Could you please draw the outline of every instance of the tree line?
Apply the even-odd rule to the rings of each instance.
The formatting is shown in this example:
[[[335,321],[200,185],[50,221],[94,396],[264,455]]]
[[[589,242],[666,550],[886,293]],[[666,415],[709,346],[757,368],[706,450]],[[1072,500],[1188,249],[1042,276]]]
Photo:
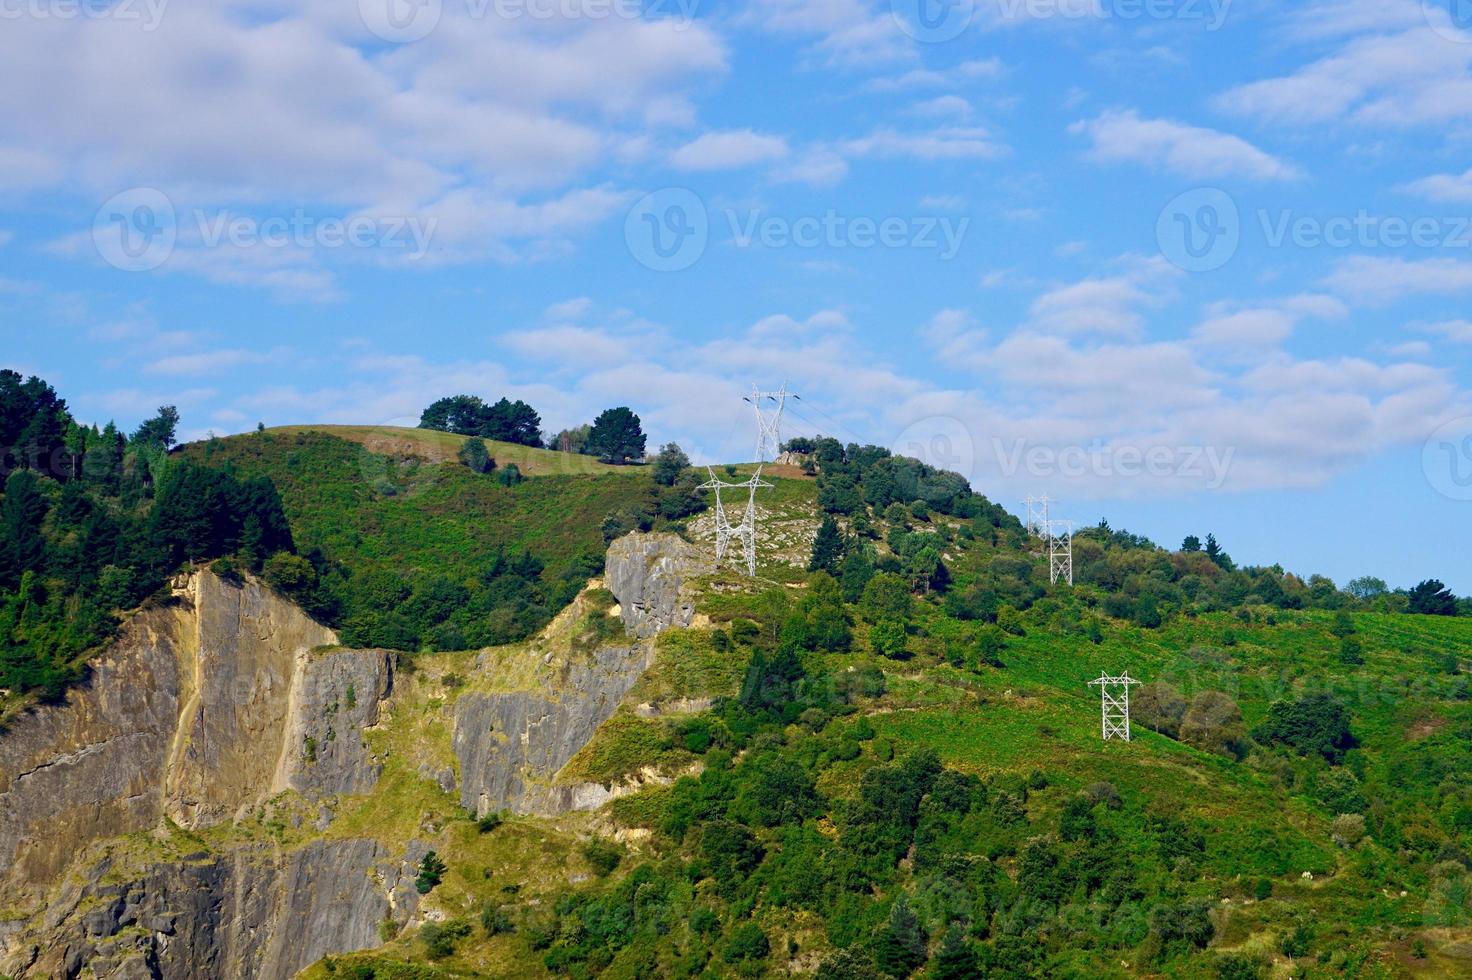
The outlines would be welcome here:
[[[592,456],[605,463],[620,465],[643,462],[646,454],[646,439],[639,416],[625,405],[601,411],[594,422],[543,436],[540,415],[526,402],[503,397],[489,406],[477,396],[463,394],[438,399],[423,411],[418,427],[496,441]],[[477,462],[461,459],[473,467],[484,466],[478,449],[472,451]],[[489,465],[482,472],[495,468]]]

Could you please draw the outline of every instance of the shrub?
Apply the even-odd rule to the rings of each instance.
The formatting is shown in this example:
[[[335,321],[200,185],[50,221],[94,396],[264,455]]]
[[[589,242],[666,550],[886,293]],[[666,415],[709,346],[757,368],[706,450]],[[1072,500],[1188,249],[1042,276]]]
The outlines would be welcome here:
[[[1180,740],[1205,751],[1237,757],[1244,755],[1245,727],[1240,709],[1233,699],[1221,692],[1207,691],[1197,695],[1180,723]]]
[[[1332,764],[1338,764],[1347,750],[1356,746],[1357,742],[1350,730],[1350,715],[1347,708],[1328,694],[1314,694],[1289,702],[1276,702],[1270,706],[1267,718],[1252,734],[1261,741],[1280,743],[1290,747],[1302,755],[1319,754]]]
[[[766,958],[770,952],[770,944],[767,936],[756,923],[748,921],[738,926],[733,932],[722,953],[722,958],[728,963],[735,963],[748,960],[758,960]]]
[[[479,832],[483,834],[491,832],[498,828],[504,821],[502,814],[498,811],[492,811],[477,819],[477,828]]]
[[[425,948],[427,957],[432,960],[443,959],[453,954],[459,940],[471,934],[471,925],[463,919],[450,919],[442,923],[428,922],[420,929],[419,937]]]
[[[1332,838],[1337,846],[1348,849],[1352,848],[1364,838],[1366,830],[1364,816],[1356,814],[1341,814],[1334,819],[1332,826]]]
[[[427,894],[435,887],[440,884],[447,866],[432,849],[422,859],[419,866],[419,871],[415,881],[415,886],[418,893],[422,895]]]
[[[612,873],[619,865],[623,856],[623,850],[617,844],[605,841],[599,838],[594,838],[584,844],[582,854],[599,877],[605,877]]]

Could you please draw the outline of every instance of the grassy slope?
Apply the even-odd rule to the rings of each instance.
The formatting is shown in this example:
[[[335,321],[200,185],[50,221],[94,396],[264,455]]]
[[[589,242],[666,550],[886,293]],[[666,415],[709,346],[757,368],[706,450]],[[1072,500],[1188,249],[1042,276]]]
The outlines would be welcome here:
[[[1124,670],[1148,680],[1170,679],[1189,695],[1206,689],[1232,692],[1251,727],[1274,699],[1306,685],[1330,684],[1351,702],[1370,780],[1381,779],[1421,740],[1472,712],[1449,694],[1437,655],[1472,657],[1472,621],[1357,613],[1367,664],[1355,670],[1338,665],[1329,614],[1276,612],[1248,624],[1226,614],[1174,621],[1154,632],[1112,622],[1099,645],[1040,609],[1029,617],[1027,635],[1008,639],[1005,670],[958,671],[923,652],[912,662],[877,661],[889,674],[889,693],[868,707],[880,735],[900,748],[932,746],[952,765],[975,772],[1043,770],[1054,785],[1034,796],[1034,810],[1055,810],[1078,787],[1103,778],[1152,810],[1190,814],[1210,828],[1203,892],[1225,900],[1221,946],[1266,949],[1301,915],[1321,924],[1321,942],[1364,945],[1383,974],[1457,974],[1435,940],[1428,960],[1409,959],[1409,936],[1425,934],[1426,885],[1373,841],[1351,856],[1328,839],[1333,814],[1302,793],[1285,789],[1267,774],[1145,731],[1129,744],[1098,741],[1098,700],[1085,682],[1102,670]],[[457,467],[394,460],[322,433],[270,434],[229,439],[188,450],[275,478],[302,543],[362,561],[454,571],[467,553],[536,542],[538,552],[568,557],[597,540],[597,521],[641,491],[626,475],[550,476],[508,491]],[[373,829],[397,839],[432,834],[452,871],[432,905],[464,915],[488,899],[513,901],[503,887],[521,885],[550,897],[566,884],[541,873],[548,865],[585,875],[573,841],[591,825],[582,815],[552,822],[521,821],[484,838],[456,819],[454,802],[418,774],[445,739],[443,714],[454,694],[437,690],[431,661],[420,692],[383,749],[390,754],[381,794],[354,807],[331,833]],[[674,742],[669,721],[638,719],[622,710],[565,775],[617,780],[654,761],[678,769],[693,758]],[[739,672],[721,669],[705,628],[662,640],[660,662],[641,684],[637,700],[658,700],[729,693]],[[540,975],[541,963],[518,936],[483,939],[478,934],[443,968],[503,975]],[[764,504],[793,525],[813,513],[813,483],[786,477]],[[759,598],[722,573],[700,607],[719,620],[738,616]],[[662,791],[655,789],[614,802],[603,818],[637,826]],[[862,757],[829,770],[823,789],[843,796],[874,761],[870,746]],[[932,639],[967,642],[974,625],[957,623],[926,607],[918,619]],[[993,553],[986,545],[951,548],[958,580]],[[422,960],[423,952],[410,935],[383,952],[388,959]],[[769,561],[760,572],[771,583],[800,579],[789,565]],[[1247,893],[1257,876],[1274,879],[1273,899],[1253,902]],[[869,653],[835,656],[835,667],[872,663]],[[445,654],[445,668],[465,674],[467,665]],[[421,439],[455,438],[404,429]]]
[[[393,457],[416,456],[427,462],[453,462],[466,437],[434,430],[388,426],[320,425],[279,426],[266,431],[271,434],[323,433],[360,445],[374,453]],[[485,440],[490,453],[500,466],[514,463],[526,475],[531,476],[631,472],[629,468],[603,464],[588,456],[557,452],[505,442]]]
[[[300,550],[316,547],[357,569],[389,569],[410,577],[428,571],[459,577],[470,575],[496,549],[531,550],[556,574],[582,552],[603,550],[600,524],[609,511],[638,504],[648,485],[633,475],[643,470],[602,466],[589,459],[522,447],[505,447],[524,453],[530,468],[548,474],[509,488],[461,466],[433,464],[420,456],[387,456],[331,433],[305,431],[238,436],[187,446],[185,455],[213,466],[231,466],[242,476],[268,475],[280,492]],[[570,466],[596,468],[585,475],[554,474],[542,457],[567,457]],[[460,438],[421,430],[392,430],[428,440]],[[501,460],[503,443],[492,450]]]

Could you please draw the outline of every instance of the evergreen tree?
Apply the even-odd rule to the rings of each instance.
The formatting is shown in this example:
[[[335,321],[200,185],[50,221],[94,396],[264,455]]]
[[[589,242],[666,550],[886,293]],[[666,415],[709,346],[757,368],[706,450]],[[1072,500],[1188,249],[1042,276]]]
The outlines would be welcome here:
[[[844,557],[845,546],[842,534],[836,521],[832,515],[824,515],[813,544],[808,571],[825,571],[836,577],[841,573],[840,567]]]
[[[1205,553],[1213,562],[1226,571],[1232,571],[1235,567],[1230,557],[1220,546],[1213,534],[1209,533],[1206,540]]]
[[[679,479],[684,470],[690,466],[690,460],[678,444],[671,442],[662,447],[653,464],[652,475],[655,482],[663,486],[673,486]]]
[[[457,457],[461,463],[476,473],[487,473],[495,469],[496,465],[495,461],[490,455],[484,440],[478,436],[466,439],[457,452]]]
[[[595,419],[586,444],[586,451],[606,463],[624,464],[641,459],[645,453],[646,440],[639,417],[627,407],[616,407],[604,411]]]
[[[156,415],[142,423],[132,436],[129,441],[142,447],[153,447],[166,452],[175,444],[176,432],[180,416],[176,407],[169,405],[160,407]]]
[[[1181,549],[1184,552],[1200,552],[1202,549],[1202,543],[1199,537],[1195,535],[1187,535],[1184,540]]]
[[[978,975],[978,965],[975,951],[966,940],[964,932],[958,925],[952,925],[947,931],[940,947],[930,965],[929,976],[934,980],[970,980]]]
[[[1422,582],[1409,591],[1407,611],[1414,614],[1456,616],[1458,611],[1456,597],[1439,580],[1431,579]]]
[[[908,977],[925,959],[926,938],[916,915],[905,900],[901,899],[892,906],[888,923],[877,932],[873,946],[874,962],[881,973],[894,978]]]

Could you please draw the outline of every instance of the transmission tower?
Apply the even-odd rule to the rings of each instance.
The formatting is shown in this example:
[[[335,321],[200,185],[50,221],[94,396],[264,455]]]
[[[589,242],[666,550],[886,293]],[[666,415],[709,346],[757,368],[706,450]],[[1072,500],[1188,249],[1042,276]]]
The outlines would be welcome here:
[[[1098,686],[1101,693],[1101,738],[1106,741],[1116,738],[1131,742],[1129,707],[1129,688],[1142,682],[1130,677],[1127,672],[1117,678],[1104,673],[1098,678],[1089,682],[1089,686]]]
[[[715,490],[716,560],[718,564],[725,558],[730,542],[734,538],[742,543],[747,576],[754,577],[756,564],[756,523],[755,490],[760,487],[772,487],[770,483],[761,480],[761,464],[748,480],[737,483],[720,480],[708,466],[709,481],[698,488]],[[742,523],[733,526],[727,516],[721,495],[722,489],[748,489],[748,497]]]
[[[756,449],[756,462],[766,462],[769,444],[774,454],[781,451],[780,426],[787,398],[800,400],[800,396],[788,391],[786,381],[778,390],[769,392],[760,391],[753,383],[751,394],[743,398],[752,404],[755,410],[758,429]],[[763,401],[775,402],[775,408],[763,409]]]
[[[1044,526],[1048,553],[1050,573],[1050,583],[1056,585],[1062,579],[1071,587],[1074,583],[1073,560],[1073,522],[1069,520],[1046,520]]]
[[[1027,515],[1026,530],[1029,535],[1039,538],[1043,537],[1048,520],[1048,504],[1050,499],[1045,494],[1041,497],[1034,497],[1030,495],[1023,500],[1027,508]]]

